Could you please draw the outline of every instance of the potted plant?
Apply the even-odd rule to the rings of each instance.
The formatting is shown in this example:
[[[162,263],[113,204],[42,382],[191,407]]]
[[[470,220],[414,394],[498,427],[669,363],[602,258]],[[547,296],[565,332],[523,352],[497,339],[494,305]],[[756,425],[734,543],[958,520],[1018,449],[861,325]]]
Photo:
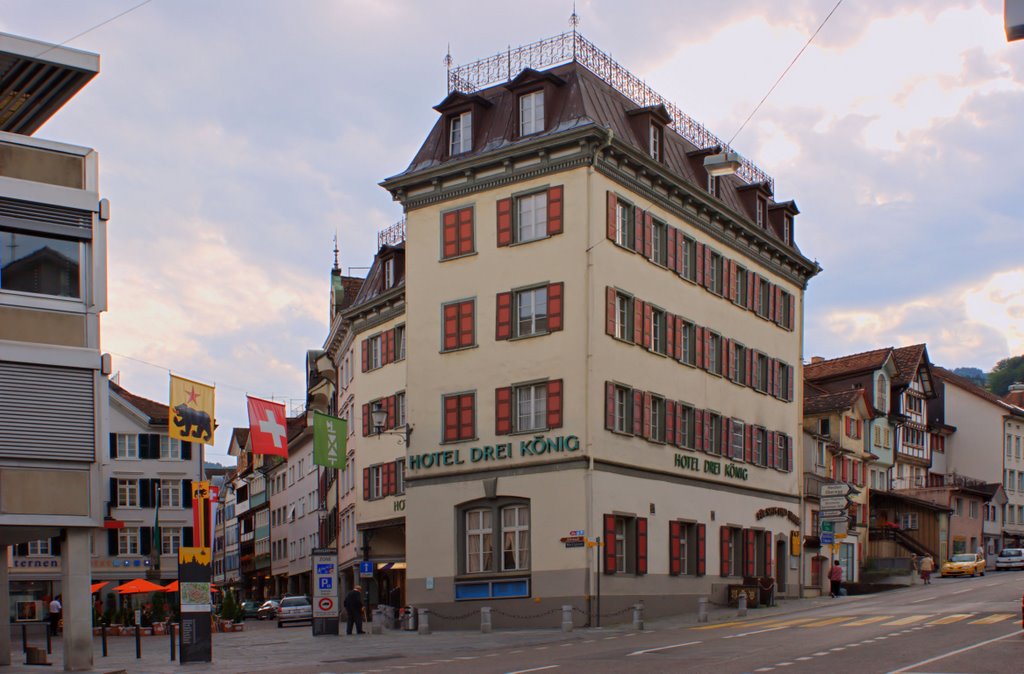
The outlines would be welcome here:
[[[220,619],[219,623],[222,631],[232,631],[232,626],[236,618],[238,611],[238,606],[233,592],[228,592],[221,606]]]
[[[154,597],[152,607],[151,621],[152,620],[153,633],[159,635],[165,634],[167,617],[166,606],[166,601],[163,595],[158,593]]]

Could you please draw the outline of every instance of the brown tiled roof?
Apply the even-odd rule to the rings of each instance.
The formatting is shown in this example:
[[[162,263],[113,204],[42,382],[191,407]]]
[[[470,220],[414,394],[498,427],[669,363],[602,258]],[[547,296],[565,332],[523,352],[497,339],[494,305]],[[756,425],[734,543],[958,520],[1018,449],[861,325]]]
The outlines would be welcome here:
[[[972,381],[940,366],[933,366],[933,372],[935,376],[946,382],[957,386],[967,391],[996,404],[1002,404],[1003,402],[999,397],[987,390],[979,386]]]
[[[857,401],[864,396],[864,391],[860,389],[850,389],[850,390],[808,397],[804,398],[804,415],[822,414],[850,409],[855,406]]]
[[[893,353],[898,369],[898,373],[894,380],[894,384],[904,386],[909,384],[914,378],[923,362],[926,361],[926,345],[922,343],[906,347],[894,348]]]
[[[384,245],[375,256],[373,262],[365,280],[361,285],[359,292],[354,298],[350,306],[357,307],[370,302],[386,291],[391,291],[394,287],[404,286],[405,280],[405,247],[403,243],[395,246]],[[384,288],[384,266],[382,259],[394,253],[396,272],[395,286],[387,289]]]
[[[111,392],[115,393],[129,404],[137,409],[149,418],[149,423],[155,425],[162,425],[168,423],[169,412],[167,403],[161,403],[139,396],[128,391],[112,380],[108,380]]]
[[[804,364],[804,379],[810,381],[821,381],[837,377],[844,376],[877,369],[883,365],[889,353],[893,351],[892,346],[826,360],[816,363]]]
[[[616,141],[624,143],[645,155],[649,153],[647,131],[641,135],[633,117],[643,109],[579,63],[570,62],[536,74],[558,80],[562,85],[553,87],[551,99],[545,101],[546,123],[543,131],[525,138],[518,137],[514,132],[516,123],[518,90],[501,83],[475,92],[471,98],[479,103],[480,115],[474,115],[472,126],[473,140],[471,151],[449,156],[447,118],[443,113],[406,170],[384,182],[453,162],[461,162],[474,157],[503,150],[518,143],[534,143],[541,139],[588,126],[611,130]],[[703,190],[707,188],[702,167],[703,156],[690,153],[713,153],[714,148],[698,148],[680,135],[666,129],[663,136],[661,161],[671,173]],[[718,199],[735,212],[753,217],[737,191],[747,184],[737,176],[724,176],[718,179]],[[782,241],[776,222],[770,221],[768,229],[775,238]],[[455,100],[450,96],[437,107],[444,109],[446,104]],[[799,250],[791,241],[788,246]]]
[[[232,432],[232,441],[241,449],[243,449],[248,441],[250,430],[248,427],[235,427]]]
[[[286,425],[287,431],[287,438],[290,440],[299,435],[306,427],[307,423],[305,414],[301,414],[294,417],[288,417]]]
[[[352,305],[360,290],[363,284],[364,279],[358,277],[346,276],[342,276],[341,279],[344,292],[344,297],[339,309],[344,309]]]

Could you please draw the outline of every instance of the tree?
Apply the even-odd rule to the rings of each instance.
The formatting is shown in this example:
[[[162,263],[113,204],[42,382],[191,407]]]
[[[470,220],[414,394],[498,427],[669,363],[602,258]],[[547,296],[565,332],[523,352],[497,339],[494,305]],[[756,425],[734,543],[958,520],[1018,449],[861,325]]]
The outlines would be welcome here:
[[[998,362],[988,376],[989,390],[996,395],[1001,397],[1006,395],[1011,385],[1018,382],[1024,382],[1024,355],[1004,359]]]
[[[981,369],[974,367],[959,367],[952,370],[953,373],[971,381],[980,387],[984,388],[987,384],[987,376]]]

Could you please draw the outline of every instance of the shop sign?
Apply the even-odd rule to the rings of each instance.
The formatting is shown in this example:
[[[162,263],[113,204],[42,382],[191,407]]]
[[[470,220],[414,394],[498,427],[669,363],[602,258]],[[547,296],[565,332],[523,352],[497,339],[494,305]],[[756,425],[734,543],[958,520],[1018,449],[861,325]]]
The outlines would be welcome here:
[[[56,569],[60,568],[60,559],[29,559],[13,558],[12,567],[16,569],[29,568],[43,568]]]
[[[725,463],[724,468],[721,461],[714,461],[694,455],[675,453],[674,466],[685,472],[698,473],[703,473],[711,475],[723,475],[729,478],[744,481],[748,480],[748,471],[746,467],[730,463]]]
[[[490,463],[510,460],[514,457],[526,457],[575,452],[580,449],[579,437],[574,435],[562,436],[551,436],[537,435],[530,439],[518,441],[518,445],[512,442],[471,448],[464,454],[462,449],[450,449],[411,455],[407,459],[408,470],[419,470],[466,464]]]
[[[585,546],[586,540],[583,535],[572,535],[570,536],[560,538],[560,542],[564,544],[566,548],[581,548]]]
[[[785,508],[781,507],[768,507],[757,510],[756,517],[757,520],[761,520],[768,517],[775,516],[788,518],[787,519],[795,525],[800,525],[800,520],[799,516]]]

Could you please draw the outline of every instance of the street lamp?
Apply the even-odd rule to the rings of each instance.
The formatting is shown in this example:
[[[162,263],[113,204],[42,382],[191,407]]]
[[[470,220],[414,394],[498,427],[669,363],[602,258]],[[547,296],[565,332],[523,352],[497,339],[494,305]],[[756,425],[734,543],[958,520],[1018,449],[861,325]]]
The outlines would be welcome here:
[[[388,412],[378,404],[371,411],[371,418],[375,435],[397,435],[399,444],[409,447],[410,438],[413,428],[411,424],[406,423],[402,429],[385,430],[388,418]]]
[[[725,151],[705,157],[704,166],[709,175],[713,177],[718,177],[735,174],[739,170],[741,163],[739,153]]]

